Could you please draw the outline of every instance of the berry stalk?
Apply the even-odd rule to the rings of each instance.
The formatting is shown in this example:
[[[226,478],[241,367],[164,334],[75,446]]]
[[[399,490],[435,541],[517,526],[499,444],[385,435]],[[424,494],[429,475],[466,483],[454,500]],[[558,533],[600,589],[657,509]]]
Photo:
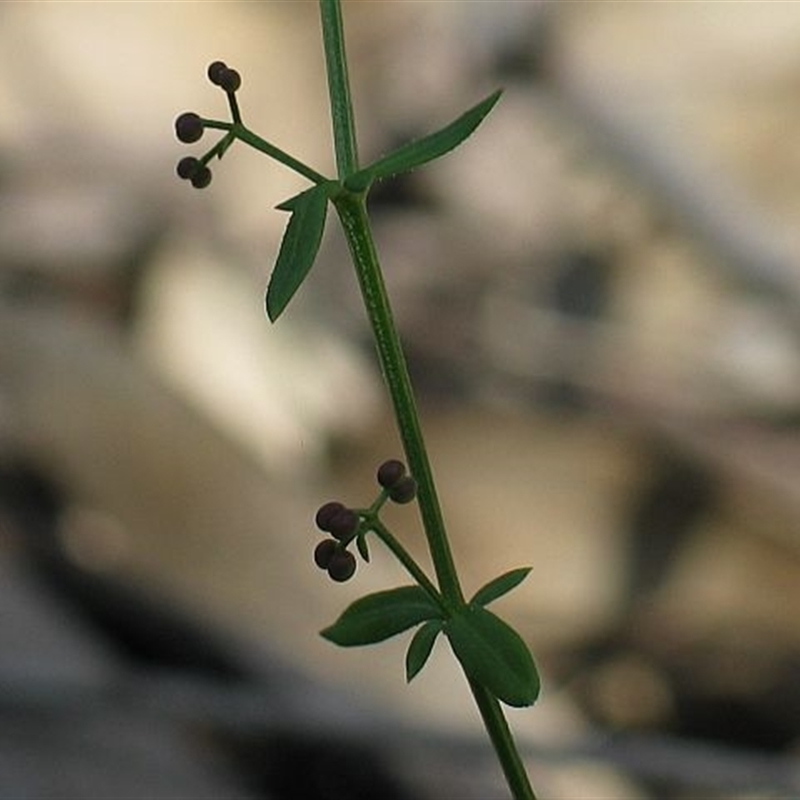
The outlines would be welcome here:
[[[428,577],[412,557],[381,520],[376,518],[369,523],[370,529],[374,532],[414,579],[442,609],[447,616],[452,610],[447,604],[445,600]]]

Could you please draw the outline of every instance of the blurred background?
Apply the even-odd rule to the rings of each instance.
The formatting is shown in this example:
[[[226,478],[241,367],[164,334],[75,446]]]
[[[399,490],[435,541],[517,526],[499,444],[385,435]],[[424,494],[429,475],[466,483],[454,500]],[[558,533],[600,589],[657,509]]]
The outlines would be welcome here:
[[[800,349],[799,345],[800,5],[775,3],[427,2],[344,3],[362,162],[442,125],[498,86],[504,98],[473,138],[441,163],[373,190],[371,206],[378,243],[413,375],[454,548],[467,593],[506,569],[531,564],[530,579],[496,607],[528,640],[543,674],[543,694],[535,709],[511,713],[538,792],[545,798],[778,798],[800,794],[800,532]],[[213,131],[194,147],[176,142],[172,122],[184,110],[224,120],[226,99],[204,76],[208,63],[220,58],[243,74],[239,102],[249,127],[325,174],[334,172],[317,6],[311,2],[101,3],[2,3],[0,14],[0,795],[20,797],[504,798],[505,793],[463,681],[445,643],[409,688],[402,667],[407,635],[368,651],[337,650],[316,635],[355,597],[408,580],[379,548],[348,584],[334,585],[312,564],[314,510],[327,499],[368,506],[375,494],[374,470],[400,451],[346,250],[332,216],[315,270],[277,325],[267,323],[262,299],[287,217],[273,207],[304,187],[302,179],[238,144],[213,166],[213,185],[200,193],[175,177],[177,159],[211,147]],[[412,507],[390,512],[397,533],[422,560],[425,546]]]

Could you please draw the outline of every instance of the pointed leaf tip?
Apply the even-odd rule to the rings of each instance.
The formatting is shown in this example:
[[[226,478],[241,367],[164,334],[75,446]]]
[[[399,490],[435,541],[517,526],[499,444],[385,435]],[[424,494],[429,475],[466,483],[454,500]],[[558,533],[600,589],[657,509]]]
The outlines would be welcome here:
[[[470,136],[492,109],[502,95],[502,90],[497,90],[446,126],[435,132],[402,146],[388,155],[381,158],[352,177],[351,182],[368,186],[373,180],[379,180],[412,170],[444,155],[459,145]]]
[[[441,617],[441,611],[438,606],[420,586],[406,586],[370,594],[352,603],[342,614],[334,624],[320,632],[323,637],[340,646],[359,646],[378,642],[400,633],[422,622]]]
[[[409,683],[423,668],[429,657],[436,639],[442,631],[444,624],[441,619],[430,620],[421,626],[416,632],[409,645],[406,656],[406,679]]]
[[[328,188],[327,184],[319,184],[279,204],[278,209],[291,212],[291,216],[283,237],[274,269],[269,284],[266,296],[266,311],[271,322],[275,322],[284,310],[308,274],[313,264],[320,246],[327,214]]]
[[[531,571],[531,567],[523,567],[512,570],[501,575],[484,585],[472,598],[471,603],[481,606],[485,606],[509,592],[523,581]]]
[[[531,706],[537,698],[540,690],[540,681],[538,672],[528,647],[515,630],[495,615],[480,606],[470,605],[447,621],[444,629],[454,652],[468,678],[482,685],[503,702],[514,707]]]

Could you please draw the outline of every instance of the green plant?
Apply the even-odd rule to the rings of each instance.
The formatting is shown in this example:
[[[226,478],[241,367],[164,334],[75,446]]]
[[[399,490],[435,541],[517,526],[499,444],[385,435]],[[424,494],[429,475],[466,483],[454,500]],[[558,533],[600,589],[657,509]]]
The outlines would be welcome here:
[[[186,143],[197,142],[208,128],[225,133],[201,158],[187,156],[179,161],[176,173],[200,189],[211,183],[210,160],[222,157],[234,141],[242,141],[309,179],[311,187],[281,203],[277,208],[291,213],[266,294],[266,311],[271,322],[278,319],[311,269],[320,245],[329,207],[337,211],[352,257],[408,466],[396,459],[383,463],[377,472],[378,495],[369,507],[349,508],[334,500],[317,510],[316,525],[329,536],[317,544],[313,561],[336,581],[349,580],[356,570],[356,557],[349,548],[353,543],[362,559],[369,561],[368,536],[373,535],[388,548],[416,583],[371,594],[352,603],[321,636],[343,647],[372,644],[416,627],[406,655],[406,675],[409,682],[423,668],[438,636],[444,634],[462,667],[512,793],[517,800],[535,797],[500,704],[519,707],[533,704],[539,694],[539,676],[530,652],[518,633],[485,607],[523,582],[530,568],[514,569],[485,584],[469,601],[465,598],[454,563],[419,420],[416,403],[378,259],[367,210],[368,191],[377,182],[407,172],[450,152],[472,133],[496,104],[501,92],[495,92],[439,131],[406,145],[362,168],[359,163],[347,68],[340,0],[319,0],[331,107],[337,178],[326,177],[249,130],[242,121],[236,96],[242,80],[237,72],[218,60],[210,65],[207,77],[227,94],[232,121],[207,120],[189,111],[178,116],[175,126],[177,138]],[[416,498],[436,578],[432,580],[380,518],[386,502],[408,503]]]

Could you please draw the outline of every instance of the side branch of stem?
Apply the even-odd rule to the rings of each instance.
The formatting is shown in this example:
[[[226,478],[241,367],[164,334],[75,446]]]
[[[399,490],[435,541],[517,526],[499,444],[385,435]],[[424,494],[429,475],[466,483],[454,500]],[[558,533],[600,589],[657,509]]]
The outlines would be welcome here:
[[[443,612],[448,615],[452,612],[442,596],[435,586],[409,553],[380,520],[376,517],[370,524],[372,530],[405,568],[418,584],[425,590],[432,600],[438,604]]]

